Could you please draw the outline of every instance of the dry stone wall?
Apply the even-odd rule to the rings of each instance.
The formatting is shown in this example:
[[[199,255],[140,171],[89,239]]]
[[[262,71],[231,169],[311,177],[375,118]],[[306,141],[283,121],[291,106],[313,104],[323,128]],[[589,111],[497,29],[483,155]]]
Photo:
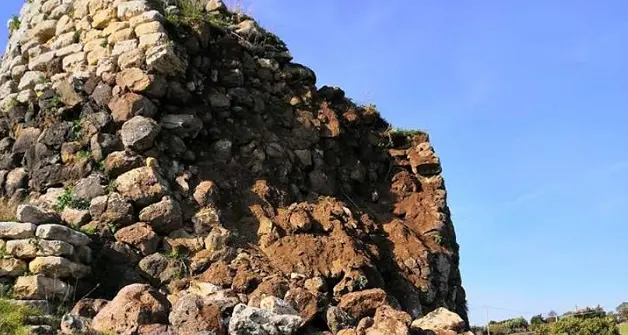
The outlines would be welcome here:
[[[456,326],[441,334],[457,334],[466,330],[466,300],[458,266],[459,256],[439,160],[425,133],[394,130],[372,106],[355,105],[338,87],[317,87],[314,71],[293,61],[286,45],[247,14],[229,10],[218,0],[31,0],[11,25],[12,33],[0,67],[0,193],[11,204],[19,204],[15,222],[0,222],[1,276],[11,282],[13,293],[20,299],[48,299],[74,291],[76,297],[86,296],[59,323],[63,333],[95,331],[128,334],[250,333],[291,334],[410,334],[436,330],[444,323],[416,321],[434,310]]]

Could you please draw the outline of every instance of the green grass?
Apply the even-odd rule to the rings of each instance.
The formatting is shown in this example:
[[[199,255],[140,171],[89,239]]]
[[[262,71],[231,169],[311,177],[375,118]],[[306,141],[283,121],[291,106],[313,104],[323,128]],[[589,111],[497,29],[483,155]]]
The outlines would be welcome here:
[[[0,334],[5,334],[26,335],[30,333],[28,329],[24,325],[25,318],[29,316],[39,315],[41,313],[26,306],[17,305],[7,300],[0,299]]]
[[[619,329],[620,335],[628,335],[628,322],[626,322],[619,325]]]

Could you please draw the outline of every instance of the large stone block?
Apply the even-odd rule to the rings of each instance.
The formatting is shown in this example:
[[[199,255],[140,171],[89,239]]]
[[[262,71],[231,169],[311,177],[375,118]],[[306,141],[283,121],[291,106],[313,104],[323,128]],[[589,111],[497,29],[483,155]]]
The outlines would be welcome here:
[[[45,224],[37,227],[36,233],[36,237],[44,239],[53,240],[59,240],[67,242],[75,246],[82,246],[86,245],[91,242],[91,239],[86,235],[80,232],[74,230],[68,227],[56,224]]]
[[[39,300],[58,298],[62,299],[70,294],[72,289],[71,286],[60,280],[55,278],[51,278],[41,275],[33,275],[31,276],[26,276],[18,277],[13,288],[13,293],[16,298],[20,299]]]
[[[0,222],[0,238],[5,239],[24,239],[29,238],[34,236],[37,226],[31,223],[7,222]]]

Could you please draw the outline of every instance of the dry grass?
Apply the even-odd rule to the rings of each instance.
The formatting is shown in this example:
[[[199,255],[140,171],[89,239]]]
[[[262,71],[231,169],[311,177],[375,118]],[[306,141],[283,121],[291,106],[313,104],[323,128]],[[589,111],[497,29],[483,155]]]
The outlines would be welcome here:
[[[620,335],[628,335],[628,322],[626,322],[619,325],[619,329]]]
[[[6,222],[7,221],[15,221],[16,219],[16,214],[17,204],[11,204],[8,199],[4,198],[0,198],[0,221]]]

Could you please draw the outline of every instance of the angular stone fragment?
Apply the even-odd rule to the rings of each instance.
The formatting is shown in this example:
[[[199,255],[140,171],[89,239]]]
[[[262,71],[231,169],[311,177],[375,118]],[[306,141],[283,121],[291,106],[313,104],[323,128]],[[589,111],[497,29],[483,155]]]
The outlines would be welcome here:
[[[464,320],[458,315],[442,307],[440,307],[429,313],[423,317],[412,322],[411,327],[417,329],[439,331],[445,330],[462,331],[465,325]]]
[[[139,94],[129,92],[115,98],[108,104],[108,106],[112,113],[113,121],[121,123],[125,122],[136,116],[142,116],[151,117],[156,114],[157,108],[151,100]]]
[[[151,83],[150,77],[139,68],[129,68],[123,70],[116,74],[116,84],[123,89],[128,89],[134,92],[141,92],[147,89]]]
[[[98,29],[102,29],[108,26],[111,21],[116,18],[116,11],[114,7],[108,7],[110,8],[100,10],[95,13],[92,17],[92,27]]]
[[[187,64],[176,55],[174,48],[171,44],[162,44],[149,48],[146,52],[146,62],[147,68],[154,71],[162,74],[175,76],[177,75],[184,74],[187,68]]]
[[[32,223],[5,222],[4,222],[0,222],[0,238],[5,239],[24,239],[29,238],[34,236],[37,226]]]
[[[143,222],[141,222],[122,228],[115,233],[115,237],[118,241],[126,243],[140,250],[145,256],[154,253],[157,249],[159,238],[148,224]]]
[[[360,319],[367,316],[372,316],[379,307],[388,303],[387,293],[381,289],[369,289],[366,290],[348,293],[343,296],[338,304],[338,306],[350,314],[356,319]]]
[[[188,114],[165,114],[161,119],[161,124],[163,128],[168,130],[173,133],[182,138],[195,138],[203,127],[203,123],[201,119],[200,119],[194,115]]]
[[[7,253],[19,258],[28,259],[40,256],[71,256],[74,252],[74,247],[68,243],[63,241],[47,240],[40,240],[30,238],[32,239],[10,240],[6,242],[5,249]]]
[[[128,20],[135,16],[139,15],[150,10],[145,0],[135,0],[131,1],[125,2],[118,4],[117,17],[122,20]]]
[[[18,90],[34,89],[35,85],[43,79],[41,78],[46,78],[45,74],[43,72],[39,71],[28,71],[24,73],[24,74],[20,80],[20,81],[17,87]]]
[[[27,264],[22,260],[15,258],[8,258],[4,257],[0,259],[0,277],[17,277],[25,273],[27,269]]]
[[[41,43],[45,43],[50,39],[55,36],[57,23],[57,20],[46,20],[36,24],[30,31],[31,36],[36,39]]]
[[[149,223],[158,234],[167,234],[182,227],[182,213],[181,208],[177,201],[169,197],[166,197],[160,201],[142,209],[139,215],[140,220]]]
[[[149,22],[141,24],[135,27],[135,33],[138,37],[139,36],[156,33],[166,33],[165,29],[160,22],[154,21],[151,22]]]
[[[47,210],[39,207],[28,204],[18,205],[17,212],[17,217],[18,221],[23,222],[29,222],[35,224],[53,223],[57,223],[61,222],[61,218],[59,213],[51,210]]]
[[[88,210],[84,209],[77,209],[69,207],[65,207],[63,210],[61,215],[62,221],[73,227],[78,227],[89,222],[91,218]]]
[[[134,202],[139,206],[146,206],[158,201],[168,192],[169,188],[167,183],[155,169],[151,167],[146,166],[131,170],[121,175],[117,178],[115,183],[117,191],[124,197]],[[142,219],[140,214],[140,221],[150,221]]]
[[[30,276],[18,277],[14,286],[13,289],[14,296],[19,299],[50,299],[54,297],[63,298],[71,292],[71,287],[61,280],[47,277],[42,275],[34,275]]]
[[[263,298],[260,302],[260,309],[264,309],[276,314],[283,315],[298,315],[299,313],[287,302],[282,299],[272,296],[268,296]]]
[[[142,66],[144,59],[144,54],[140,48],[129,51],[118,56],[118,65],[120,69],[136,68]]]
[[[157,122],[151,118],[137,115],[125,122],[122,126],[120,131],[122,142],[126,149],[133,150],[137,152],[142,152],[152,147],[157,136],[161,128]]]
[[[75,246],[80,246],[87,245],[91,240],[88,236],[80,232],[74,230],[68,227],[56,224],[45,224],[37,227],[36,233],[36,237],[44,239],[53,240],[59,240],[67,242]]]
[[[263,309],[247,306],[243,304],[238,304],[234,309],[228,328],[229,334],[237,335],[254,334],[284,334],[286,335],[295,334],[300,327],[302,322],[301,317],[294,315],[279,315]]]
[[[57,256],[44,256],[42,257],[37,257],[29,263],[29,269],[31,273],[45,275],[51,278],[81,278],[89,274],[90,270],[86,265],[75,263],[65,258]]]
[[[137,49],[138,45],[138,40],[134,39],[130,39],[132,40],[125,40],[117,42],[115,44],[111,53],[112,56],[118,56],[132,51],[133,50]]]
[[[221,304],[216,301],[207,301],[200,297],[194,294],[186,294],[177,300],[173,307],[169,317],[169,320],[175,330],[182,334],[198,334],[203,333],[224,334],[225,330],[222,323]]]

